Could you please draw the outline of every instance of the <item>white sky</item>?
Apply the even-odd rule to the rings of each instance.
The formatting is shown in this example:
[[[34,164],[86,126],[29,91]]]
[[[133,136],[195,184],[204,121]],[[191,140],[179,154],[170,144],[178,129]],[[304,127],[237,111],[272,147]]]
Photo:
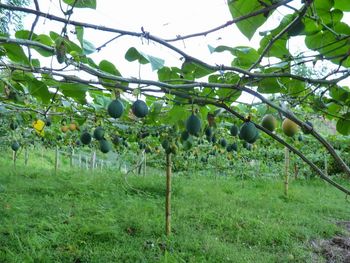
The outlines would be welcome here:
[[[76,9],[70,20],[79,21],[137,32],[141,32],[141,26],[152,34],[162,38],[173,38],[177,35],[184,35],[204,31],[223,24],[232,19],[225,0],[179,0],[175,1],[159,0],[131,0],[125,1],[97,0],[97,10],[87,9]],[[229,52],[209,54],[208,44],[215,47],[219,45],[237,46],[244,45],[259,48],[259,36],[258,31],[262,31],[276,27],[285,14],[291,11],[285,8],[279,8],[264,26],[259,29],[251,41],[243,36],[234,25],[204,37],[199,37],[172,43],[189,54],[211,64],[221,64],[230,65],[233,58]],[[165,59],[165,66],[181,66],[180,56],[172,51],[155,43],[148,43],[138,38],[125,36],[116,40],[98,53],[90,55],[98,65],[101,60],[106,59],[114,63],[124,77],[138,77],[139,67],[137,62],[130,63],[124,59],[125,53],[129,47],[133,46],[147,54]],[[116,35],[86,28],[84,38],[92,43],[97,47]],[[48,34],[51,30],[61,32],[63,24],[41,18],[34,32],[38,34],[43,33]],[[59,0],[38,0],[41,11],[56,15],[62,16],[59,6]],[[141,78],[156,79],[156,73],[151,71],[150,64],[141,66]],[[304,48],[303,41],[297,38],[290,40],[289,46],[292,53]],[[24,22],[26,28],[30,28],[35,16],[27,16]],[[252,97],[244,96],[244,101],[251,102]],[[293,6],[300,6],[300,0],[295,0]]]

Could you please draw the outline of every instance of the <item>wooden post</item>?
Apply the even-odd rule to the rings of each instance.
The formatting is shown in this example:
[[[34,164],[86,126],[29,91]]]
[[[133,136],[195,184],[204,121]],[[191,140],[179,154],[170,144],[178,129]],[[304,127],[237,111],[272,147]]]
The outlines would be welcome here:
[[[171,232],[171,176],[172,172],[171,169],[171,154],[166,154],[166,199],[165,206],[166,214],[165,212],[166,226],[165,224],[166,235],[169,236]]]
[[[324,158],[324,172],[327,177],[328,175],[328,167],[327,156],[325,153]]]
[[[146,176],[146,165],[147,155],[145,151],[144,152],[144,164],[143,169],[144,167],[143,171],[143,175]]]
[[[27,166],[29,157],[28,147],[26,145],[25,150],[25,157],[24,155],[25,159],[24,160],[25,166]]]
[[[285,148],[285,178],[284,185],[285,183],[284,193],[287,198],[288,195],[289,179],[289,167],[290,161],[289,150],[286,146]]]
[[[93,151],[91,157],[90,169],[93,170],[95,168],[96,156],[96,151]]]
[[[74,152],[74,148],[71,148],[70,157],[70,168],[74,167],[73,166],[73,160]]]
[[[59,167],[59,150],[58,146],[56,146],[55,153],[55,173],[56,175]]]
[[[16,164],[17,156],[17,152],[15,151],[13,151],[13,156],[12,154],[13,160],[14,170],[16,170]]]
[[[81,154],[79,154],[79,160],[78,158],[79,165],[79,167],[81,170],[82,166]]]
[[[85,154],[85,164],[87,171],[89,169],[88,160],[87,156]]]
[[[41,147],[41,162],[43,165],[44,161],[44,149],[45,148]]]
[[[295,161],[294,163],[294,179],[298,179],[299,170],[298,165]]]

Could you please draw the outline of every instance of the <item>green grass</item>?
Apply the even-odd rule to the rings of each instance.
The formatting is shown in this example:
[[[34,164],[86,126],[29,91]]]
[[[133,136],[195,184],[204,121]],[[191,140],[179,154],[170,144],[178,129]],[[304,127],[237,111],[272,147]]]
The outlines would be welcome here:
[[[49,168],[41,169],[34,165],[26,169],[20,165],[15,173],[7,161],[1,160],[0,168],[0,262],[245,262],[311,262],[311,248],[308,241],[319,238],[328,238],[343,231],[334,224],[337,220],[349,220],[349,204],[342,193],[320,180],[300,180],[291,182],[289,199],[283,196],[283,180],[269,179],[242,180],[232,177],[196,176],[173,176],[172,220],[173,235],[168,239],[164,236],[164,213],[165,177],[161,174],[143,176],[129,176],[126,184],[123,175],[115,171],[97,172],[93,174],[70,170],[64,170],[55,176]]]

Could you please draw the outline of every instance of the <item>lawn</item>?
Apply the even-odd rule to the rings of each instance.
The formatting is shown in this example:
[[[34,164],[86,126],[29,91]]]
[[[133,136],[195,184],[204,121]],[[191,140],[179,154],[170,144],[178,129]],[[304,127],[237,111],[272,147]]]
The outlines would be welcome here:
[[[318,256],[313,253],[310,241],[340,234],[343,230],[335,222],[349,220],[350,204],[342,193],[319,179],[306,180],[302,179],[291,181],[289,197],[283,197],[283,179],[269,178],[242,179],[232,176],[224,176],[183,174],[173,176],[172,215],[172,234],[168,239],[164,234],[165,177],[161,171],[143,176],[129,175],[125,180],[125,175],[117,171],[107,170],[92,173],[86,170],[62,170],[56,175],[48,168],[31,167],[26,169],[20,165],[15,172],[4,160],[1,164],[0,187],[0,262],[310,262]]]

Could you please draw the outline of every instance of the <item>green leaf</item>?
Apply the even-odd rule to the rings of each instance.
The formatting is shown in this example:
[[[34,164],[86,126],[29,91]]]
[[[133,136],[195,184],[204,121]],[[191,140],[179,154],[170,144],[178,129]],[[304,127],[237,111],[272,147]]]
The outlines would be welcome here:
[[[305,17],[304,19],[304,23],[305,27],[304,31],[306,35],[311,35],[320,32],[322,29],[322,25],[319,23],[309,18]]]
[[[53,41],[48,35],[42,34],[38,35],[34,33],[31,36],[31,40],[34,41],[38,42],[49,47],[53,47],[54,46],[54,42]],[[41,55],[45,57],[49,57],[53,55],[54,54],[53,50],[52,52],[42,48],[35,46],[31,46],[31,48],[35,50]],[[26,30],[18,30],[20,31],[16,31],[15,36],[20,39],[29,39],[30,33],[30,31]]]
[[[345,119],[340,119],[337,121],[336,128],[338,132],[344,135],[349,135],[350,133],[350,113],[347,113],[342,116]]]
[[[120,76],[121,78],[121,74],[119,71],[114,65],[114,64],[106,60],[102,60],[99,64],[99,68],[100,70],[108,73],[114,76]],[[99,77],[99,80],[105,82],[110,83],[115,85],[115,84],[119,82],[117,81]],[[128,83],[122,82],[121,84],[125,86],[128,86]],[[104,87],[110,89],[110,87],[106,86]]]
[[[83,55],[83,50],[78,45],[71,41],[65,38],[64,37],[64,42],[66,49],[67,53],[72,53],[70,52],[74,51],[79,54]],[[56,40],[62,38],[60,35],[55,32],[51,31],[50,32],[50,36],[52,40],[56,42]]]
[[[112,74],[110,75],[121,76],[120,72],[117,69],[114,65],[114,64],[106,60],[102,60],[99,64],[99,69],[103,71]]]
[[[2,47],[6,50],[6,54],[9,59],[14,62],[17,63],[25,65],[29,65],[29,61],[22,48],[22,47],[16,44],[8,43],[2,43],[1,42],[0,47]]]
[[[258,86],[257,91],[261,93],[270,94],[277,93],[283,91],[283,89],[279,83],[278,82],[276,78],[265,78],[260,81]]]
[[[27,77],[27,87],[30,94],[31,95],[36,98],[40,100],[44,103],[46,104],[50,102],[51,96],[47,86],[42,82],[34,78]]]
[[[84,28],[81,26],[76,26],[75,29],[75,33],[76,31],[77,38],[80,43],[81,46],[83,50],[83,54],[86,55],[88,55],[94,53],[96,50],[95,46],[90,42],[84,39]]]
[[[224,46],[222,45],[215,48],[209,45],[208,46],[208,47],[211,53],[229,51],[232,55],[236,57],[232,62],[232,66],[238,66],[242,68],[249,68],[259,57],[259,55],[257,51],[253,48],[246,46],[242,46],[232,47]]]
[[[339,105],[333,102],[332,102],[328,104],[327,105],[327,112],[331,113],[332,114],[337,114],[341,111],[342,107]]]
[[[84,84],[72,83],[64,83],[59,85],[59,90],[66,96],[72,98],[78,102],[82,104],[85,104],[86,102],[86,92],[87,92],[89,88],[90,87]]]
[[[329,31],[322,31],[316,34],[310,35],[305,37],[305,42],[306,46],[310,49],[315,50],[322,54],[326,57],[331,57],[333,58],[328,60],[338,65],[340,61],[346,56],[348,51],[350,48],[350,44],[347,39],[339,40],[335,34]],[[338,34],[346,34],[350,28],[342,23],[338,23],[334,28]],[[345,61],[342,66],[348,66],[349,61]]]
[[[283,59],[290,56],[290,53],[288,49],[287,48],[287,39],[285,38],[281,38],[274,42],[274,43],[267,53],[264,55],[267,57],[275,57]],[[273,37],[272,35],[268,35],[261,39],[260,43],[260,47],[258,51],[260,53],[262,53],[265,48],[271,41]]]
[[[281,86],[282,84],[285,88],[289,96],[298,97],[296,96],[301,96],[305,95],[305,92],[309,90],[306,88],[305,82],[293,79],[284,78],[280,80]]]
[[[236,47],[232,49],[231,53],[236,57],[232,62],[231,65],[234,66],[238,66],[242,68],[246,68],[247,69],[252,65],[258,60],[259,56],[258,52],[254,49],[249,47],[241,46],[240,47]]]
[[[142,52],[139,52],[136,48],[132,47],[130,48],[129,48],[125,55],[125,59],[129,61],[130,62],[137,60],[140,64],[144,64],[151,63],[152,71],[157,70],[163,67],[164,65],[164,60],[160,58],[155,57],[150,55],[148,55]]]
[[[71,6],[76,2],[76,5],[75,3],[74,7],[81,8],[87,8],[96,9],[96,0],[63,0],[63,2]]]
[[[185,79],[191,79],[200,78],[208,75],[216,71],[207,68],[199,64],[192,62],[185,61],[182,65],[182,69],[184,76]]]
[[[142,53],[141,54],[145,57],[146,57],[151,64],[152,70],[157,70],[163,67],[164,66],[164,62],[165,62],[163,59],[159,58],[149,55]]]
[[[183,83],[183,82],[181,78],[181,69],[174,67],[161,67],[157,72],[158,76],[158,80],[162,82],[166,82],[172,80],[171,84],[179,84]]]
[[[333,6],[333,0],[314,0],[313,4],[315,9],[318,11],[323,9],[324,10],[330,10]]]
[[[30,33],[32,31],[26,30],[19,30],[15,32],[15,37],[21,39],[29,39]],[[32,39],[36,37],[37,36],[34,32],[32,35]]]
[[[95,46],[90,42],[86,40],[83,40],[83,51],[84,55],[88,55],[94,53],[96,50]]]
[[[350,92],[348,88],[346,87],[342,87],[334,86],[330,88],[330,93],[329,93],[331,97],[335,100],[345,102],[349,97],[350,99]]]
[[[258,0],[231,0],[228,5],[233,19],[249,14],[255,11],[263,9],[265,7],[260,3],[262,2],[268,5],[272,3],[270,1]],[[249,18],[236,23],[239,30],[249,39],[251,39],[258,28],[265,23],[270,14],[271,13],[267,13]]]
[[[146,64],[150,62],[145,58],[145,57],[140,54],[136,48],[132,47],[130,48],[129,48],[125,55],[125,59],[130,62],[132,62],[136,60],[141,64]]]
[[[84,31],[84,27],[80,26],[76,26],[75,29],[75,33],[76,31],[77,38],[79,41],[81,45],[82,48],[83,46],[83,39]]]
[[[178,123],[182,121],[189,115],[189,111],[184,106],[180,105],[174,105],[168,112],[165,120],[168,125],[178,124]]]
[[[343,11],[350,11],[350,1],[348,0],[334,0],[334,8],[339,9]]]
[[[337,23],[338,22],[340,22],[343,16],[343,12],[341,10],[337,9],[331,11],[322,9],[318,11],[318,15],[323,23],[327,25],[331,26]]]

